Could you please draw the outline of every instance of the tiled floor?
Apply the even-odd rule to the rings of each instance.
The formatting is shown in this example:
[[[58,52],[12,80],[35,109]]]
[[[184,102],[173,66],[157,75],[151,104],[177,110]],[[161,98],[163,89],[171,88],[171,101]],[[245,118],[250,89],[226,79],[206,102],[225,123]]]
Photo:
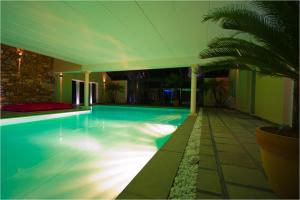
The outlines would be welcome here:
[[[257,198],[277,198],[270,188],[263,170],[260,158],[259,148],[256,142],[255,135],[255,128],[258,126],[271,125],[266,122],[245,114],[236,111],[217,109],[203,109],[201,126],[198,127],[201,133],[200,142],[200,156],[197,189],[197,198],[203,199],[214,198],[246,198],[250,199]]]

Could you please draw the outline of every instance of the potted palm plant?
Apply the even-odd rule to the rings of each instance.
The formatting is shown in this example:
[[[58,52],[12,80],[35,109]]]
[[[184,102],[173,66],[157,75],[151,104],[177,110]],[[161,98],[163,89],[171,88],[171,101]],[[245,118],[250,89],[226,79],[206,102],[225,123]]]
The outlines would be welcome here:
[[[214,9],[205,16],[203,21],[208,21],[219,22],[222,28],[237,32],[231,37],[222,37],[216,38],[208,44],[208,48],[200,52],[200,57],[206,61],[202,65],[202,70],[230,69],[235,68],[250,70],[254,70],[259,74],[283,77],[288,77],[294,81],[293,122],[291,128],[273,127],[257,127],[256,134],[257,141],[260,146],[262,161],[271,187],[282,198],[299,198],[299,1],[255,1],[250,3],[250,6],[244,5],[233,5],[226,7]],[[242,38],[252,38],[252,41],[244,39]]]

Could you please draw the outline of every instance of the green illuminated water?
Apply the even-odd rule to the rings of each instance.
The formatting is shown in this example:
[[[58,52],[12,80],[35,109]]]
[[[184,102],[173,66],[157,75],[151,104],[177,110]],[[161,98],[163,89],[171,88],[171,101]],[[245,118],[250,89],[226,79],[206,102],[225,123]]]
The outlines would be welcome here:
[[[113,106],[94,106],[91,113],[53,119],[10,125],[1,126],[1,198],[24,198],[28,199],[57,198],[64,199],[81,198],[102,198],[111,199],[117,196],[168,139],[170,135],[184,120],[189,112],[185,109],[149,108]]]

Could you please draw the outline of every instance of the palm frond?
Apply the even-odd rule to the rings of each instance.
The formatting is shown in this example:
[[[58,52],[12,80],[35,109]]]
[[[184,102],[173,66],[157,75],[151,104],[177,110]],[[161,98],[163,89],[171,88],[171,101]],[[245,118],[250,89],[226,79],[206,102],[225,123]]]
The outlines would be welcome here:
[[[279,55],[270,51],[264,47],[248,41],[241,39],[229,37],[224,37],[226,38],[217,38],[213,40],[208,44],[209,48],[204,50],[200,53],[200,57],[203,58],[207,58],[227,56],[240,56],[257,57],[263,59],[267,59],[274,60],[278,62],[282,63],[283,68],[287,68],[285,69],[293,72],[299,74],[299,70],[298,66],[295,66],[287,60]]]
[[[295,34],[297,38],[299,31],[298,27],[299,23],[299,18],[294,16],[300,15],[299,14],[299,1],[283,1],[279,2],[275,1],[252,1],[251,4],[258,8],[260,8],[265,14],[268,18],[273,18],[273,20],[276,20],[278,25],[283,27],[286,31],[291,33],[289,34]]]
[[[291,47],[295,53],[297,55],[299,55],[299,1],[253,1],[252,4],[253,5],[258,8],[262,10],[265,14],[264,14],[267,18],[272,19],[277,21],[278,26],[282,27],[283,31],[287,35],[285,43]],[[298,63],[298,57],[299,56],[294,56],[294,63]]]
[[[287,53],[293,51],[297,51],[296,45],[291,45],[292,41],[289,33],[284,32],[284,27],[278,26],[278,24],[271,20],[275,18],[266,17],[255,11],[246,8],[241,6],[232,6],[228,7],[220,8],[214,10],[204,17],[204,21],[221,21],[221,26],[225,29],[235,30],[241,32],[248,33],[254,36],[262,45],[275,53],[279,54],[287,60],[291,60],[294,65],[297,65],[298,61],[293,54]]]
[[[218,60],[216,59],[210,62],[201,64],[201,70],[208,71],[210,68],[215,70],[218,69],[233,69],[233,68],[249,70],[253,70],[253,66],[257,67],[260,72],[260,73],[267,74],[273,76],[289,77],[295,79],[297,79],[299,75],[298,74],[284,69],[282,65],[284,65],[284,63],[279,64],[279,63],[271,59],[264,59],[257,57],[253,57],[243,56],[237,57],[223,56],[225,57],[220,57]]]

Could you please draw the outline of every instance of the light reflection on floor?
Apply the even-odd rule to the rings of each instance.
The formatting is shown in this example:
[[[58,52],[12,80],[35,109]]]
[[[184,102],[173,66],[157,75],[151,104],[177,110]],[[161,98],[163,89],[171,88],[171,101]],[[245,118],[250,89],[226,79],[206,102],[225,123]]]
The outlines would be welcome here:
[[[119,120],[99,120],[92,118],[83,118],[76,116],[75,122],[70,126],[63,120],[49,122],[45,121],[40,126],[48,126],[49,130],[46,129],[42,135],[39,130],[32,133],[25,132],[31,129],[34,124],[18,127],[26,136],[19,138],[19,142],[16,138],[16,132],[4,136],[5,143],[8,153],[1,159],[7,159],[8,163],[4,167],[5,177],[1,178],[2,184],[2,198],[58,198],[62,199],[67,198],[99,198],[112,199],[116,197],[151,158],[162,144],[167,140],[171,133],[175,131],[176,126],[170,124],[148,123]],[[13,155],[21,156],[14,161],[11,160]],[[11,131],[12,127],[7,127],[7,132]],[[60,127],[51,128],[54,124]]]

